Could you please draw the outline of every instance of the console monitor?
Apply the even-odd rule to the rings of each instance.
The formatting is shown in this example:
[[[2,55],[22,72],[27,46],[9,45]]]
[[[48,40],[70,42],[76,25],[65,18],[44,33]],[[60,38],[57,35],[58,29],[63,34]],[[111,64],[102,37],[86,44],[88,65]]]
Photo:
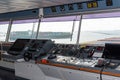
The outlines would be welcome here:
[[[30,40],[31,39],[17,39],[11,47],[9,48],[8,53],[12,55],[20,55],[21,51],[23,51],[24,48]]]
[[[103,51],[103,56],[101,57],[108,59],[120,60],[120,44],[110,43],[106,43],[105,46],[104,53]]]

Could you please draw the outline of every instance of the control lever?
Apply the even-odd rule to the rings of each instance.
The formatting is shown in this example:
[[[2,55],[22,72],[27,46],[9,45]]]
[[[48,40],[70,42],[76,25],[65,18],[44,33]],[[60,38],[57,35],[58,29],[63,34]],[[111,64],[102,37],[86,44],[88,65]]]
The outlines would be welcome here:
[[[25,52],[23,56],[25,61],[28,61],[26,62],[30,61],[31,58],[32,60],[32,54],[28,52]]]
[[[48,57],[48,59],[55,59],[57,56],[53,54],[50,54]]]
[[[57,54],[59,50],[56,46],[52,48],[49,53],[50,55],[49,54],[48,59],[55,59],[57,57],[56,54],[56,52]]]
[[[88,58],[91,58],[93,55],[95,51],[94,47],[92,50],[91,49],[88,55]]]

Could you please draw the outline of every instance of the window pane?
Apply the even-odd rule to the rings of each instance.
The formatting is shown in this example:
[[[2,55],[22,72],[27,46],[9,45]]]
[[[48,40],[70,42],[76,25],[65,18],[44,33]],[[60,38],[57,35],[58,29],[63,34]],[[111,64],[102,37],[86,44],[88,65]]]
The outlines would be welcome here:
[[[37,23],[38,20],[22,20],[20,21],[14,21],[11,29],[10,37],[9,41],[14,41],[18,38],[27,38],[25,39],[31,38],[35,38],[38,24],[38,21]]]
[[[99,16],[99,18],[94,18],[94,19],[92,18],[93,14],[92,16],[91,15],[86,15],[89,16],[91,16],[91,17],[91,18],[89,17],[89,19],[83,19],[82,21],[82,25],[80,39],[80,43],[92,43],[99,44],[103,44],[111,42],[116,42],[114,43],[118,42],[116,43],[120,42],[120,18],[117,14],[117,18],[114,14],[116,13],[111,14],[111,16],[107,15],[105,16],[108,18],[104,18],[101,16]],[[100,14],[97,15],[96,13],[95,16],[96,16],[100,15]],[[104,13],[101,13],[102,16],[102,14],[106,14]],[[107,14],[109,13],[105,13]],[[118,15],[118,12],[117,13]],[[119,14],[120,16],[120,13]]]
[[[0,22],[0,41],[5,41],[7,33],[9,22]]]
[[[74,43],[75,45],[77,38],[77,34],[79,21],[75,21],[75,26],[74,27],[73,29],[73,23],[74,21],[72,21],[75,20],[79,19],[79,17],[73,16],[71,17],[73,18],[69,17],[65,17],[53,18],[47,20],[43,19],[40,25],[40,30],[38,38],[41,39],[52,39],[52,40],[56,42],[54,43],[58,43],[73,44]],[[73,31],[73,36],[72,33],[72,29]],[[73,20],[70,20],[69,19],[72,19]],[[67,19],[68,18],[69,18],[68,20]]]

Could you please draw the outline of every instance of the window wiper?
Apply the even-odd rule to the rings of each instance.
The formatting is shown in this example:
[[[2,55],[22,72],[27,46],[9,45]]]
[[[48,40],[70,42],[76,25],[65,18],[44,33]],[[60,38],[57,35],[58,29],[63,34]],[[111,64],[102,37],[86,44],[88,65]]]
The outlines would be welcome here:
[[[33,22],[32,32],[31,37],[31,39],[34,38],[34,34],[35,26],[35,22]]]
[[[72,41],[74,29],[75,27],[75,21],[76,23],[77,15],[76,17],[73,21],[73,24],[71,34],[70,41]]]

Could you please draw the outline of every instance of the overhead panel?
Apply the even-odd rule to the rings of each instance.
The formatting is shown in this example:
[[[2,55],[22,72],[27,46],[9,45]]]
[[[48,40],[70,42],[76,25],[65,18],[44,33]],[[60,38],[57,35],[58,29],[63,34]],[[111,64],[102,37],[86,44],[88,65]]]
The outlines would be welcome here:
[[[87,0],[0,0],[0,13],[4,13],[9,12],[17,11],[29,9],[40,8],[52,6],[55,5],[53,6],[59,5],[73,3],[78,2],[89,1]]]
[[[3,13],[0,14],[0,21],[3,21],[13,19],[13,20],[20,19],[32,19],[40,17],[39,16],[39,9],[32,9],[28,10],[25,10],[13,12]]]
[[[44,15],[44,17],[51,17],[58,16],[67,15],[85,13],[95,12],[104,10],[115,9],[120,8],[120,0],[91,0],[93,1],[81,2],[74,3],[62,5],[57,6],[47,7],[43,9]]]

